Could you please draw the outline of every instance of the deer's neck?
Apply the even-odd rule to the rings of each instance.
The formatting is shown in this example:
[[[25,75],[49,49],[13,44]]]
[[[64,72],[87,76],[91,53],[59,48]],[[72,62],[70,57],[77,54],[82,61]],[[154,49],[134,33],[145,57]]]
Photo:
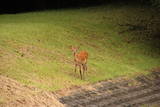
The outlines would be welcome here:
[[[76,60],[76,54],[78,53],[75,52],[73,54],[75,62]]]
[[[73,53],[74,57],[76,57],[76,52]]]

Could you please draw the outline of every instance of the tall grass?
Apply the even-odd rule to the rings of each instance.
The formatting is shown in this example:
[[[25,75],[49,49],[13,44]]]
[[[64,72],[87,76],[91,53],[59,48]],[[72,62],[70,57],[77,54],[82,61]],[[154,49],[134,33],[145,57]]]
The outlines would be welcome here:
[[[122,34],[118,34],[121,29],[118,25],[118,23],[125,23],[129,19],[135,19],[135,17],[142,17],[148,18],[153,14],[152,11],[148,11],[148,8],[144,8],[137,6],[120,6],[106,5],[104,6],[92,7],[76,9],[61,10],[57,10],[37,12],[33,12],[17,14],[8,14],[0,15],[0,74],[3,75],[8,76],[21,82],[24,84],[31,85],[47,90],[57,90],[63,88],[69,87],[73,85],[79,85],[88,83],[92,83],[100,80],[104,80],[109,78],[113,78],[121,76],[126,76],[131,77],[138,73],[146,74],[151,69],[160,65],[160,58],[157,52],[151,51],[154,48],[150,46],[148,41],[144,42],[135,41],[128,43],[128,40],[137,35],[133,34],[135,33],[127,32]],[[87,50],[89,54],[88,69],[85,80],[81,80],[78,72],[74,74],[73,56],[70,47],[71,45],[80,46],[80,50]],[[143,12],[140,10],[143,9]]]

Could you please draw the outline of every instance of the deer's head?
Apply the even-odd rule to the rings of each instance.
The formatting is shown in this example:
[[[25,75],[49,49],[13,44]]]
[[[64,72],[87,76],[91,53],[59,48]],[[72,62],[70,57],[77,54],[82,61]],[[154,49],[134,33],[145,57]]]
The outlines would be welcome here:
[[[74,55],[76,54],[79,48],[80,47],[77,47],[71,46],[71,49]]]

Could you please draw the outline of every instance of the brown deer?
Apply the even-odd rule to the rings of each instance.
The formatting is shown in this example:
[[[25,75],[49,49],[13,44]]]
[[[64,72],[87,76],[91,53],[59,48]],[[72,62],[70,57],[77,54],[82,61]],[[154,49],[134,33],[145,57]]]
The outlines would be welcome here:
[[[85,51],[83,51],[77,52],[79,48],[80,47],[74,47],[72,46],[71,48],[73,52],[74,58],[75,70],[75,74],[78,66],[79,68],[79,70],[81,78],[82,80],[82,75],[83,77],[86,70],[87,72],[87,65],[88,53]],[[83,68],[83,72],[82,70]]]

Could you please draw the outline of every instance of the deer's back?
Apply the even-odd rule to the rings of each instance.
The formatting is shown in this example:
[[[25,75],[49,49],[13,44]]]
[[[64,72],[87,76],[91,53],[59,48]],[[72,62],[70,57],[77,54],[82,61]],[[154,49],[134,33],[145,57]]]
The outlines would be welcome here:
[[[80,62],[86,63],[86,62],[88,58],[88,53],[86,51],[82,51],[76,54],[76,59],[79,63]]]

